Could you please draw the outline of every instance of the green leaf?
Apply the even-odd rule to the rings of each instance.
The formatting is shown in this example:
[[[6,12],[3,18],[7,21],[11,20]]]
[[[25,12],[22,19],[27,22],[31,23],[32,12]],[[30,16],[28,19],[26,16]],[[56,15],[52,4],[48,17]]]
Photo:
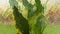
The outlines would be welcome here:
[[[18,2],[15,0],[9,0],[9,2],[11,7],[15,6],[18,7]]]

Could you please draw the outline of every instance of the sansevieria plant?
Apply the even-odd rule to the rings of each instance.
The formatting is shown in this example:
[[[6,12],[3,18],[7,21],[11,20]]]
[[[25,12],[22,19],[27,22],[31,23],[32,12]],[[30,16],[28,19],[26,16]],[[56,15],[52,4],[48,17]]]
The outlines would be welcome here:
[[[9,2],[9,8],[8,9],[6,9],[5,13],[3,13],[3,15],[0,15],[1,16],[0,19],[1,21],[0,22],[5,22],[7,25],[10,25],[14,27],[11,27],[9,26],[10,28],[12,28],[11,30],[12,30],[12,33],[11,34],[60,34],[60,0],[10,0],[8,1]],[[13,30],[14,29],[14,30]],[[15,33],[14,33],[15,32]]]

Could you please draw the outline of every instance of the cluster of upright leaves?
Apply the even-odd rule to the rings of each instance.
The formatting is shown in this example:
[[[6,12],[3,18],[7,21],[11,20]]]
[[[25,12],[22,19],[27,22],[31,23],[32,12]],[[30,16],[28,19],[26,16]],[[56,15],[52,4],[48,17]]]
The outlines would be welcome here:
[[[43,12],[44,12],[44,7],[42,5],[40,0],[34,0],[35,1],[34,5],[33,5],[26,0],[17,0],[17,1],[16,0],[10,0],[9,2],[10,2],[10,4],[12,7],[13,8],[13,14],[14,14],[14,17],[16,22],[16,28],[18,28],[20,32],[23,34],[43,34],[43,31],[46,26],[46,24],[45,24],[45,16],[43,15]],[[21,8],[19,10],[18,5],[19,3],[17,1],[19,1],[19,2],[21,1],[24,7],[22,7],[23,8],[25,7],[25,10],[27,10],[28,13],[27,14],[26,16],[27,16],[27,19],[23,15],[25,14],[22,14],[23,12],[27,12],[22,10],[23,12],[21,14]],[[35,10],[33,9],[34,8],[36,7],[36,9]],[[21,6],[20,6],[21,7]]]

